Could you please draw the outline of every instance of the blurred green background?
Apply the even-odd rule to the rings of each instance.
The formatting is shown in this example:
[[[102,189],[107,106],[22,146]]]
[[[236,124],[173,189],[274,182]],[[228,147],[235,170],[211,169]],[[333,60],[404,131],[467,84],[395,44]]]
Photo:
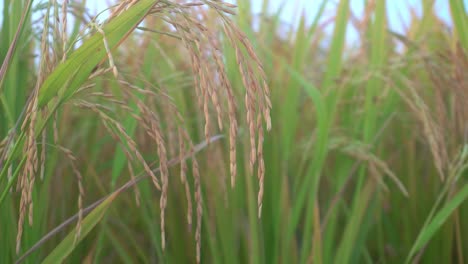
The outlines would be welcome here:
[[[51,236],[22,261],[29,263],[55,263],[64,257],[66,263],[197,263],[197,241],[201,247],[200,261],[204,263],[467,263],[468,256],[468,73],[468,22],[466,1],[410,1],[358,0],[285,2],[269,1],[241,1],[221,12],[219,1],[199,1],[208,7],[197,16],[197,6],[181,7],[173,1],[160,1],[157,8],[131,35],[125,36],[146,15],[144,6],[157,1],[141,0],[137,6],[122,13],[104,29],[111,47],[126,39],[112,53],[112,63],[103,42],[103,35],[89,23],[105,6],[89,1],[67,1],[68,26],[64,28],[63,1],[3,0],[0,37],[0,58],[7,71],[0,72],[0,215],[0,263],[13,263],[56,227],[85,207],[113,192],[132,178],[130,174],[148,171],[139,159],[132,160],[133,143],[149,165],[161,161],[160,146],[153,142],[144,119],[147,110],[156,116],[169,159],[177,158],[180,151],[179,127],[183,129],[195,144],[205,139],[206,116],[193,81],[197,79],[184,36],[193,32],[185,28],[175,28],[167,22],[185,14],[214,32],[237,106],[237,182],[233,188],[230,183],[229,117],[222,115],[223,131],[216,129],[218,106],[210,103],[208,118],[212,124],[211,135],[226,135],[195,155],[197,162],[187,161],[187,169],[170,165],[165,214],[165,250],[161,240],[161,193],[148,178],[130,190],[108,198],[82,221],[79,243],[74,243],[75,222]],[[272,128],[264,134],[263,154],[265,167],[264,183],[258,180],[259,173],[249,168],[251,145],[244,95],[248,93],[238,61],[239,52],[248,57],[248,48],[236,49],[223,29],[223,19],[231,19],[250,42],[263,67],[270,93]],[[31,197],[33,204],[32,225],[20,222],[21,192],[16,187],[22,171],[35,157],[28,150],[28,133],[33,135],[37,162]],[[40,88],[37,130],[30,132],[22,122],[32,122],[27,100],[36,86]],[[220,93],[222,112],[228,114],[228,95]],[[258,218],[258,194],[263,184],[262,217]],[[16,248],[19,225],[24,226],[19,253]],[[119,72],[116,78],[110,71],[101,71],[114,65]],[[186,172],[186,185],[180,175],[181,171]],[[105,22],[106,13],[96,21]],[[18,25],[21,34],[15,43]],[[194,167],[199,167],[199,183]],[[221,78],[216,71],[212,79]]]

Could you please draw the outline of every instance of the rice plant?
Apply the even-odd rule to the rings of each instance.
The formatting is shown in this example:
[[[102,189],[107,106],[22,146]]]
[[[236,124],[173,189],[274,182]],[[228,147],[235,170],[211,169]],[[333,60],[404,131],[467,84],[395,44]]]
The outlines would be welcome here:
[[[433,2],[421,0],[422,14],[412,16],[403,34],[390,29],[385,1],[366,1],[363,14],[356,14],[349,0],[322,1],[314,17],[301,16],[297,27],[281,20],[281,9],[272,14],[269,1],[263,1],[261,15],[253,12],[250,1],[237,1],[237,5],[221,1],[121,0],[95,14],[84,1],[60,1],[4,0],[0,32],[0,207],[0,263],[295,263],[465,263],[468,258],[468,183],[468,74],[468,21],[464,1],[449,1],[451,21],[441,19]],[[352,26],[359,36],[355,43],[346,42],[346,34]]]

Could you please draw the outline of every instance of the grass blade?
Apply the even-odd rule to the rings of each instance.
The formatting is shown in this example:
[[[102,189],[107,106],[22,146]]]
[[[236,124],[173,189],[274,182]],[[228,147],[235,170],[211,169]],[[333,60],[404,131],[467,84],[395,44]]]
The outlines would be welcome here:
[[[55,96],[60,95],[64,101],[71,97],[76,90],[87,80],[93,70],[106,56],[106,50],[103,43],[103,35],[99,33],[95,33],[92,37],[85,41],[82,46],[71,55],[64,63],[59,65],[49,77],[44,82],[39,92],[38,103],[40,108],[44,106]],[[117,17],[111,20],[108,24],[103,27],[107,41],[110,50],[114,50],[126,37],[142,20],[147,14],[157,1],[153,0],[142,0]],[[75,74],[73,74],[78,68],[80,70]],[[65,86],[68,82],[69,86]]]
[[[456,34],[461,43],[463,48],[467,51],[468,51],[468,17],[466,11],[466,3],[465,1],[449,0],[451,15],[453,22]]]
[[[411,251],[407,258],[406,263],[410,263],[412,258],[415,256],[416,252],[425,246],[428,242],[447,220],[451,216],[454,211],[458,209],[463,202],[468,198],[468,184],[465,185],[451,200],[447,202],[444,206],[434,217],[430,223],[421,230],[419,235],[411,250]]]
[[[81,231],[81,235],[77,239],[75,244],[76,230],[74,230],[68,234],[66,238],[44,259],[43,264],[56,263],[62,263],[72,252],[75,249],[79,242],[83,240],[90,232],[100,221],[105,214],[107,210],[112,203],[115,199],[120,193],[116,192],[107,198],[96,208],[87,216],[83,220]]]

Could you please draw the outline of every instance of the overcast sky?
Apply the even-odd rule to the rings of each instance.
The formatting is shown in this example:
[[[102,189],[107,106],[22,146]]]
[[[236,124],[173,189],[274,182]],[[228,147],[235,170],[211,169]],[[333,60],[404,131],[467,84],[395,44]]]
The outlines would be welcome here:
[[[275,14],[282,5],[281,12],[281,18],[282,22],[293,26],[297,24],[302,12],[306,13],[310,19],[309,24],[318,10],[322,0],[270,0],[270,12]],[[403,33],[410,19],[410,11],[412,7],[419,16],[422,12],[421,7],[422,0],[387,0],[387,14],[389,21],[390,28],[396,32]],[[449,0],[435,0],[435,9],[438,16],[447,22],[451,22],[449,4]],[[350,0],[352,10],[358,17],[362,15],[364,8],[364,0]],[[329,0],[325,13],[327,18],[332,16],[335,11],[338,0]],[[263,1],[259,0],[251,0],[253,12],[257,14],[260,13]],[[103,10],[105,1],[90,1],[92,9]],[[352,42],[357,36],[356,32],[349,26],[347,39]],[[468,0],[459,0],[464,1],[465,9],[468,7]],[[235,0],[229,0],[228,2],[235,2]]]
[[[297,24],[301,13],[304,12],[312,20],[323,0],[270,0],[270,12],[275,13],[283,5],[281,13],[281,18],[282,22],[293,26]],[[410,18],[410,7],[414,8],[418,14],[421,14],[421,2],[425,0],[387,0],[387,12],[390,28],[397,32],[403,33],[405,28]],[[448,4],[449,0],[435,0],[435,9],[439,17],[448,22],[451,22],[450,15],[450,10]],[[352,12],[359,17],[363,12],[365,0],[350,0]],[[107,0],[96,0],[87,2],[91,10],[96,10],[100,11],[106,7]],[[326,10],[325,17],[331,17],[335,11],[338,0],[330,0]],[[259,14],[263,0],[252,0],[253,13]],[[352,41],[356,34],[350,26],[348,34],[348,40]],[[0,0],[0,19],[3,12],[3,1]],[[468,7],[468,0],[458,0],[463,2],[466,10]],[[39,3],[41,0],[34,0],[34,3]],[[227,2],[235,2],[235,0],[230,0]]]

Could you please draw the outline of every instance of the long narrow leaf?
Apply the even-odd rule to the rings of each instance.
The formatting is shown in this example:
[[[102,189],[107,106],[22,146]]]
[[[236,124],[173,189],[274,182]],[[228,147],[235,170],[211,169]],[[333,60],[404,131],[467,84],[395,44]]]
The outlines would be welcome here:
[[[54,71],[45,81],[40,90],[38,99],[39,107],[46,105],[53,97],[60,94],[65,100],[71,96],[88,78],[94,68],[98,65],[100,61],[106,57],[107,52],[104,46],[103,41],[104,37],[101,33],[97,32],[90,38],[63,63],[57,67]],[[120,15],[112,20],[102,29],[105,33],[105,37],[110,49],[114,50],[128,34],[132,30],[138,25],[156,3],[156,0],[142,0]],[[78,69],[80,71],[76,74],[71,74]],[[65,86],[68,82],[70,84]]]
[[[441,227],[452,214],[468,197],[468,184],[465,184],[462,190],[461,190],[448,202],[445,205],[434,217],[430,223],[421,231],[407,259],[406,263],[409,263],[416,253],[418,251],[428,243],[428,242]]]
[[[106,199],[86,217],[84,219],[82,224],[81,231],[80,235],[75,244],[76,231],[75,229],[50,253],[42,263],[44,264],[53,263],[62,263],[69,254],[75,249],[79,242],[83,240],[90,232],[100,221],[105,214],[107,210],[117,196],[118,196],[119,192],[116,192],[110,196]]]

